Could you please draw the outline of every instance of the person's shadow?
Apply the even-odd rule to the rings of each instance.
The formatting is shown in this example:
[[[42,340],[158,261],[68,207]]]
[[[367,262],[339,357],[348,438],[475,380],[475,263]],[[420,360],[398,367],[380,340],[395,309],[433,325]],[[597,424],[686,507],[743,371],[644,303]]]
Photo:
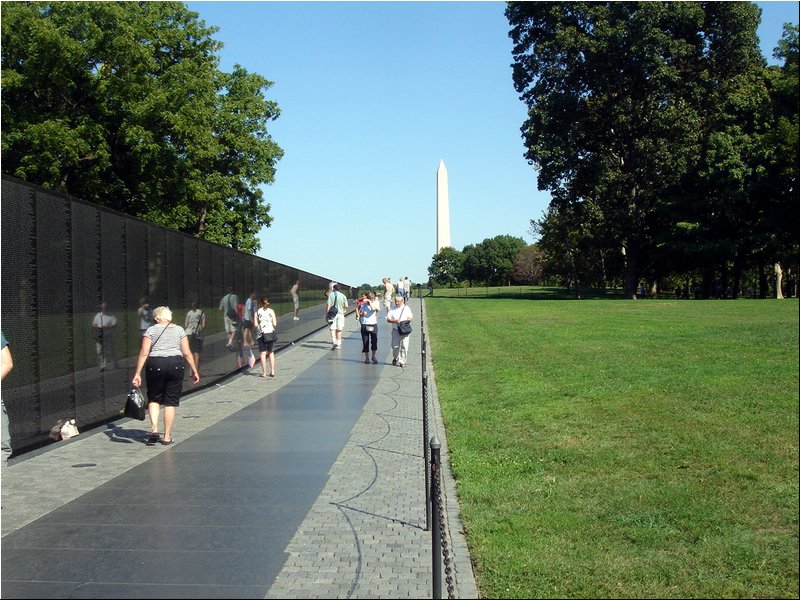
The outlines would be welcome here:
[[[112,423],[107,423],[105,434],[109,439],[110,441],[118,443],[126,443],[128,444],[137,442],[146,443],[148,442],[148,432],[144,430],[134,429],[127,429]]]

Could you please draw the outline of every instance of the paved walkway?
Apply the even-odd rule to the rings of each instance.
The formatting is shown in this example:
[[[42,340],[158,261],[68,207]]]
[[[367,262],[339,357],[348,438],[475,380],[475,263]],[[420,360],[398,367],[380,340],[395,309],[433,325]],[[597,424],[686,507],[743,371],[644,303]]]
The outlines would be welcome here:
[[[387,326],[379,328],[380,365],[364,365],[355,318],[349,315],[342,350],[330,351],[330,332],[322,330],[277,353],[276,379],[259,379],[259,367],[184,398],[179,408],[172,446],[146,445],[145,423],[124,419],[11,460],[2,473],[2,598],[432,598],[431,534],[426,527],[422,408],[422,372],[419,331],[413,333],[407,368],[392,367]],[[478,597],[459,516],[432,370],[428,364],[430,392],[429,434],[441,441],[447,538],[453,562],[453,598]],[[411,303],[419,324],[419,300]],[[442,581],[442,594],[448,596],[447,583]]]

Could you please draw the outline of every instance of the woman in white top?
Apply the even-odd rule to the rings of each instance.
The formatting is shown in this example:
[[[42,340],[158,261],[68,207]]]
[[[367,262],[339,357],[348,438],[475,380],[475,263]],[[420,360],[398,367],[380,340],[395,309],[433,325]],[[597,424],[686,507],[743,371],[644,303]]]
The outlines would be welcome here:
[[[277,320],[275,312],[269,307],[270,303],[268,297],[264,296],[262,299],[262,305],[258,310],[256,315],[258,326],[258,340],[262,372],[260,377],[266,378],[267,374],[266,368],[267,362],[269,358],[270,370],[269,377],[275,377],[275,362],[274,345],[276,337],[275,332],[277,325]]]
[[[372,362],[377,364],[377,325],[378,313],[380,309],[380,304],[375,295],[371,290],[364,301],[358,305],[357,314],[361,325],[362,351],[365,355],[364,362],[369,364],[369,353],[371,344],[372,356]]]
[[[395,306],[389,310],[386,318],[387,322],[392,323],[392,340],[391,342],[393,354],[392,364],[405,367],[408,350],[410,335],[400,335],[397,324],[403,321],[411,321],[413,317],[410,307],[403,302],[403,297],[398,294],[395,298]]]

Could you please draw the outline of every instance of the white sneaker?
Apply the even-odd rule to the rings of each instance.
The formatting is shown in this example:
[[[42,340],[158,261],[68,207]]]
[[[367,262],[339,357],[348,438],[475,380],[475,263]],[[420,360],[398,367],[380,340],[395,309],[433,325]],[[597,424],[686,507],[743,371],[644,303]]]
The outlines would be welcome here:
[[[295,317],[292,319],[296,321],[301,319],[298,318],[300,317]]]

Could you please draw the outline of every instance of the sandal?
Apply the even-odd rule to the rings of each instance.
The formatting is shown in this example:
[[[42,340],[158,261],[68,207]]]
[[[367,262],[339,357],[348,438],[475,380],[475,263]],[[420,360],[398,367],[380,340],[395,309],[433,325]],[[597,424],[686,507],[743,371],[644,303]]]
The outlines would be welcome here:
[[[175,441],[174,439],[166,440],[167,439],[162,439],[161,442],[162,445],[169,445],[174,443]]]
[[[160,436],[161,435],[157,432],[152,432],[148,435],[147,439],[147,443],[154,443],[158,441]]]

